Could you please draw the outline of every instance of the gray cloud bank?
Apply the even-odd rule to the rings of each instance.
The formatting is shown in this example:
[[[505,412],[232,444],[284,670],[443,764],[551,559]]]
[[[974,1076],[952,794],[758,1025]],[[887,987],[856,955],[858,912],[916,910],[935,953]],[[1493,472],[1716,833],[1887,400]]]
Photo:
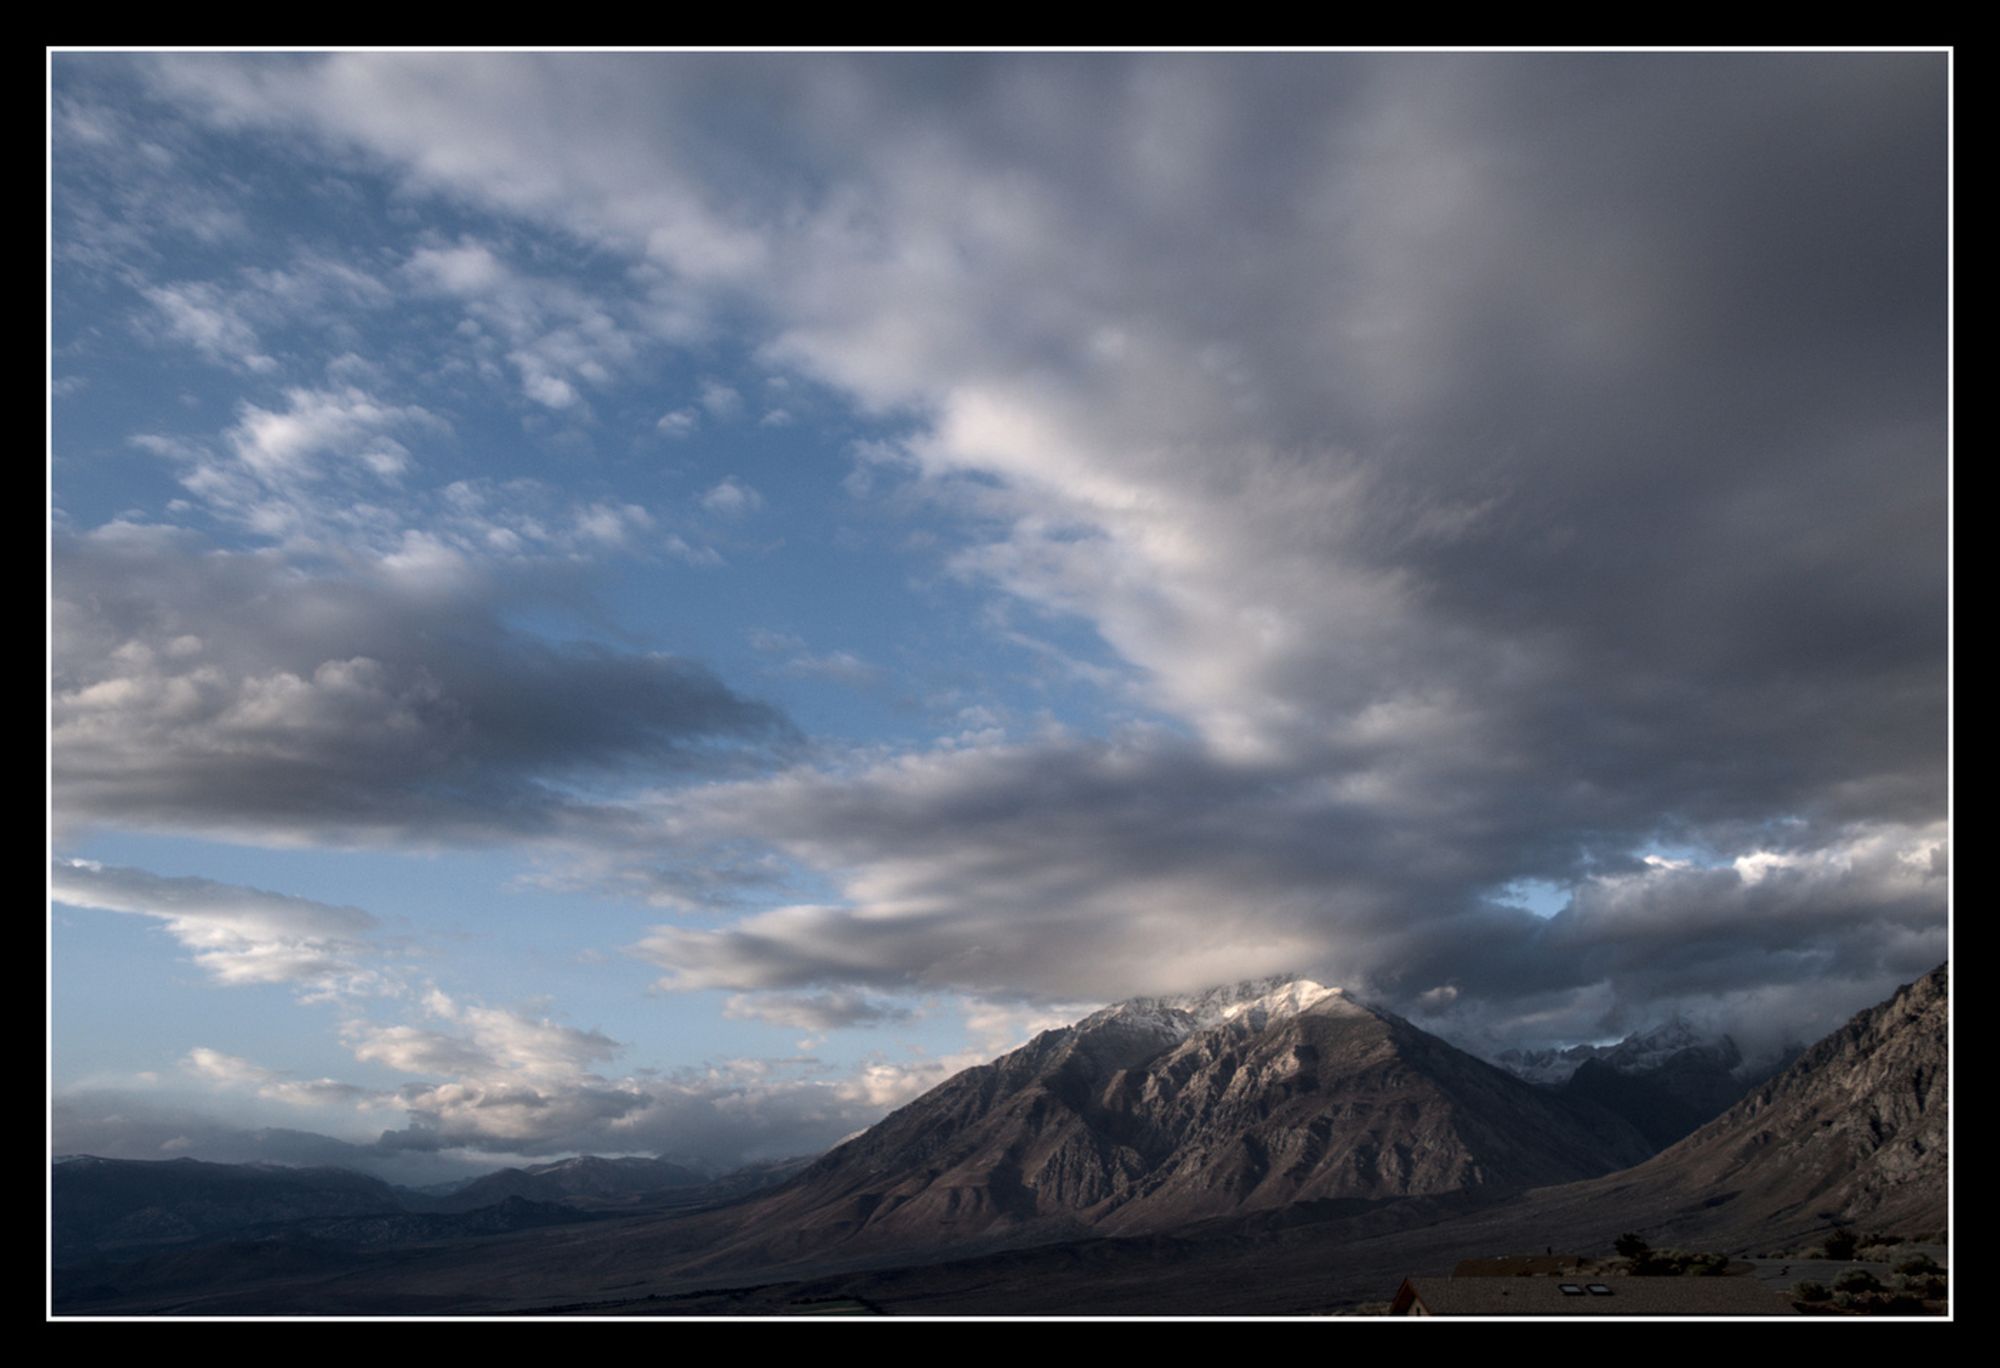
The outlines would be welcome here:
[[[770,706],[736,695],[698,663],[666,655],[545,641],[508,625],[506,615],[521,602],[475,572],[440,579],[377,563],[309,570],[276,552],[222,553],[177,530],[115,523],[86,534],[58,534],[54,548],[52,736],[55,807],[63,823],[104,823],[263,840],[457,842],[550,835],[591,818],[616,789],[721,771],[765,757],[796,739],[789,722]]]

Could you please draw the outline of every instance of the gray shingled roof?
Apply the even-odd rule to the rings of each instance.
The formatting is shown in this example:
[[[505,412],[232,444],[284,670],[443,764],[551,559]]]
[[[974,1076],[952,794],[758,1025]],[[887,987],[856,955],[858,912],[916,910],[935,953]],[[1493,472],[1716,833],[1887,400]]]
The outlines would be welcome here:
[[[1776,1316],[1797,1314],[1787,1297],[1751,1277],[1619,1277],[1593,1280],[1611,1289],[1610,1295],[1564,1294],[1562,1284],[1587,1286],[1589,1280],[1528,1276],[1524,1277],[1407,1278],[1395,1301],[1395,1310],[1407,1314],[1454,1315],[1675,1315]]]

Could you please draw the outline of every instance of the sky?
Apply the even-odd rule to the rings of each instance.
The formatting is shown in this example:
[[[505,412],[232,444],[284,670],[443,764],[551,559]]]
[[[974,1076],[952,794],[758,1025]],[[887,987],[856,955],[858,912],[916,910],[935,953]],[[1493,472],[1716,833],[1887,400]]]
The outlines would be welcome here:
[[[1761,1050],[1815,1037],[1947,958],[1949,927],[1949,65],[1944,53],[58,53],[50,74],[50,1109],[55,1153],[352,1163],[407,1182],[572,1153],[658,1154],[715,1167],[818,1151],[948,1076],[1104,1002],[1280,973],[1340,984],[1476,1051],[1611,1039],[1682,1016]]]

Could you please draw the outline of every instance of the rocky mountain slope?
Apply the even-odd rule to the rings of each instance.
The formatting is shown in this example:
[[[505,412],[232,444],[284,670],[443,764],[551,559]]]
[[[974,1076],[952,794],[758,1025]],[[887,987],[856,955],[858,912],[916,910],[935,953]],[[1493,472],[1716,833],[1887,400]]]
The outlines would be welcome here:
[[[1755,1089],[1727,1112],[1645,1163],[1582,1190],[1642,1210],[1706,1211],[1714,1218],[1688,1224],[1744,1230],[1809,1232],[1851,1222],[1900,1231],[1931,1230],[1945,1226],[1948,1184],[1948,966],[1941,966],[1812,1046],[1786,1071]]]
[[[1261,981],[1190,998],[1133,1000],[1040,1036],[1021,1049],[961,1073],[833,1152],[745,1213],[761,1252],[775,1259],[838,1246],[937,1245],[987,1237],[1052,1238],[1165,1230],[1212,1218],[1312,1202],[1364,1203],[1475,1190],[1498,1193],[1603,1173],[1642,1159],[1651,1149],[1632,1128],[1600,1109],[1539,1090],[1377,1009],[1315,983]]]

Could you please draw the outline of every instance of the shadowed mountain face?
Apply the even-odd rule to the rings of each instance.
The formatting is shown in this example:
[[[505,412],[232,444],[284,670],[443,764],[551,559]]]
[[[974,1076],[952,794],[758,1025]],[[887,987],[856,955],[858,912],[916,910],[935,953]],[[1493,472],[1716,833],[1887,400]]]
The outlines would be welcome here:
[[[1743,1061],[1733,1042],[1725,1036],[1721,1041],[1691,1045],[1643,1067],[1623,1068],[1605,1059],[1586,1059],[1560,1088],[1564,1096],[1597,1104],[1631,1123],[1654,1147],[1665,1148],[1721,1113],[1749,1091],[1750,1081],[1736,1072]]]
[[[1948,966],[1940,966],[1881,1005],[1864,1012],[1805,1052],[1789,1069],[1756,1089],[1718,1118],[1642,1165],[1582,1189],[1642,1209],[1695,1206],[1716,1213],[1705,1225],[1731,1231],[1810,1232],[1834,1223],[1857,1223],[1902,1231],[1942,1228],[1946,1221],[1948,1169]]]
[[[767,1256],[788,1257],[838,1246],[934,1245],[984,1236],[1048,1239],[1071,1233],[1123,1234],[1173,1229],[1197,1221],[1313,1201],[1364,1203],[1475,1190],[1497,1193],[1602,1173],[1642,1159],[1652,1148],[1629,1126],[1601,1110],[1533,1087],[1387,1014],[1315,984],[1266,981],[1187,999],[1135,999],[1041,1036],[1018,1051],[963,1072],[836,1150],[754,1209],[759,1246]]]
[[[52,1171],[53,1255],[58,1264],[95,1253],[137,1252],[266,1225],[312,1220],[402,1215],[406,1209],[394,1188],[376,1179],[341,1169],[209,1164],[187,1159],[159,1162],[122,1161],[83,1156],[59,1162]]]

